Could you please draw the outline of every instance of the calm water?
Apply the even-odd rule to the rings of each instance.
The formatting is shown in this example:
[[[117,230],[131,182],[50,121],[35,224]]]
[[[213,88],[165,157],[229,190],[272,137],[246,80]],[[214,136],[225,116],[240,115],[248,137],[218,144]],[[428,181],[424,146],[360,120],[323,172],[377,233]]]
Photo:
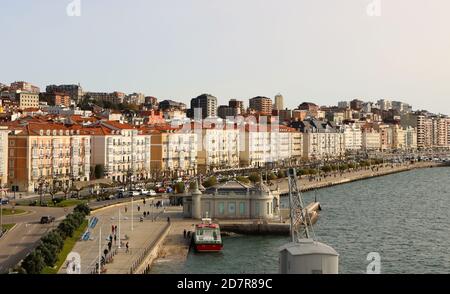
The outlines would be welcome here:
[[[315,228],[317,239],[334,247],[340,255],[340,273],[365,273],[368,263],[366,259],[369,252],[378,252],[381,257],[382,273],[450,273],[450,168],[437,168],[412,171],[348,184],[320,190],[315,193],[323,208],[320,219]],[[289,238],[240,236],[224,238],[224,251],[219,254],[200,255],[191,253],[185,264],[169,261],[156,263],[152,273],[276,273],[278,269],[278,247],[287,242]],[[308,202],[314,200],[315,192],[303,195]]]

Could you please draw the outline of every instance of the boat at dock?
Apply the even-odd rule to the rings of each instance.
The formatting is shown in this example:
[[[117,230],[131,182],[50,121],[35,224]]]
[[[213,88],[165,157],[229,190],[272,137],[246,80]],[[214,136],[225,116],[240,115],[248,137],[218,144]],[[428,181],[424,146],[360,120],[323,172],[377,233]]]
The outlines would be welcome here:
[[[209,218],[203,218],[202,223],[195,225],[195,231],[193,241],[195,250],[198,252],[218,252],[222,250],[223,246],[223,242],[221,237],[220,226],[217,224],[211,222],[213,221]]]

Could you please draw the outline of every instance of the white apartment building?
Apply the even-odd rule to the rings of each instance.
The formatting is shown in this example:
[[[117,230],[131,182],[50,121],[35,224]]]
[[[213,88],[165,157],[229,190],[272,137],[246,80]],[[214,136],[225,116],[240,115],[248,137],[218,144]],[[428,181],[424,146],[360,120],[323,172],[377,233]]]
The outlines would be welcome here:
[[[271,135],[267,128],[262,126],[254,125],[245,125],[245,131],[239,134],[244,137],[240,139],[241,143],[240,148],[240,165],[244,167],[263,167],[266,163],[271,162]]]
[[[89,127],[92,135],[92,161],[91,165],[95,168],[96,165],[104,165],[105,177],[122,183],[126,183],[130,180],[136,180],[145,179],[150,177],[150,153],[151,139],[150,135],[144,134],[142,130],[138,130],[131,125],[113,121],[106,121],[94,126]]]
[[[372,128],[368,129],[365,129],[362,133],[362,149],[367,151],[370,150],[380,150],[381,146],[381,140],[380,133]]]
[[[7,127],[4,127],[0,126],[0,189],[4,187],[8,182],[8,135],[9,131]]]
[[[233,126],[217,126],[213,125],[210,127],[203,127],[201,130],[201,136],[198,142],[197,152],[198,162],[198,167],[199,171],[203,172],[215,170],[234,168],[239,167],[239,130]],[[194,130],[194,132],[198,132],[198,130]]]
[[[303,146],[302,145],[302,134],[293,128],[288,127],[283,125],[279,125],[271,128],[270,137],[270,155],[269,162],[283,162],[285,163],[290,162],[295,162],[301,159]]]
[[[347,150],[354,151],[361,150],[362,146],[362,133],[361,129],[358,125],[354,124],[350,124],[352,125],[344,125],[343,127],[344,131],[344,135],[345,149]]]
[[[413,149],[417,149],[417,129],[410,126],[405,129],[404,130],[404,136],[405,148],[409,150]]]

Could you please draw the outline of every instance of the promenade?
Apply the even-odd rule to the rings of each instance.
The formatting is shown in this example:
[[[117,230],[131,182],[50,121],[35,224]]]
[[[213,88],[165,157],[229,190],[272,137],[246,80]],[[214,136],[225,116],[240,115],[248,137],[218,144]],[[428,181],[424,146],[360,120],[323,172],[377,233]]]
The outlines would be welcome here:
[[[358,169],[351,171],[341,172],[334,172],[319,176],[302,176],[299,182],[302,191],[306,191],[328,187],[360,180],[402,172],[420,168],[427,168],[440,166],[436,163],[424,162],[417,162],[419,163],[387,164],[383,167],[375,167]],[[271,189],[279,189],[281,195],[289,193],[288,181],[286,177],[283,179],[272,181]]]
[[[130,202],[100,209],[91,214],[90,218],[97,217],[98,221],[94,228],[90,229],[90,239],[86,241],[79,240],[74,247],[72,251],[78,253],[81,258],[81,274],[87,274],[94,273],[99,256],[99,249],[102,253],[106,248],[109,241],[109,236],[115,236],[112,232],[112,226],[118,226],[117,231],[119,231],[119,210],[120,212],[120,234],[122,245],[119,249],[119,240],[113,241],[111,251],[115,254],[107,254],[113,258],[104,266],[104,273],[109,274],[129,274],[133,264],[137,264],[138,262],[153,244],[161,235],[166,227],[167,221],[162,208],[158,209],[150,206],[151,199],[145,206],[141,200]],[[63,264],[58,273],[63,274],[67,272],[66,264]],[[151,212],[149,217],[144,218],[143,222],[139,222],[145,211]],[[152,221],[152,217],[157,217],[157,221]],[[101,228],[101,238],[99,243],[100,230]],[[129,246],[128,251],[126,247],[127,242]]]

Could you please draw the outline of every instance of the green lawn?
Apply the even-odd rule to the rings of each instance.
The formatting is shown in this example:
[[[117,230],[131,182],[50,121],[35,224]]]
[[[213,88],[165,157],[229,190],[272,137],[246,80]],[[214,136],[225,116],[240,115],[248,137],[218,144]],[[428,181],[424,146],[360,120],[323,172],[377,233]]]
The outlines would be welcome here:
[[[71,238],[67,238],[64,243],[63,249],[61,251],[58,255],[58,260],[54,268],[48,267],[48,266],[43,269],[42,273],[45,274],[57,274],[57,273],[66,260],[67,256],[72,250],[76,243],[81,237],[85,231],[88,225],[88,220],[85,220],[81,226],[76,230]]]
[[[15,224],[3,224],[2,227],[3,230],[8,230],[12,228]]]
[[[26,212],[25,210],[19,209],[14,209],[14,214],[12,209],[9,209],[3,208],[2,211],[3,216],[13,215],[22,214]]]
[[[56,207],[68,207],[75,206],[79,204],[81,204],[87,202],[83,200],[71,199],[67,199],[69,200],[64,200],[61,202],[56,204]]]

